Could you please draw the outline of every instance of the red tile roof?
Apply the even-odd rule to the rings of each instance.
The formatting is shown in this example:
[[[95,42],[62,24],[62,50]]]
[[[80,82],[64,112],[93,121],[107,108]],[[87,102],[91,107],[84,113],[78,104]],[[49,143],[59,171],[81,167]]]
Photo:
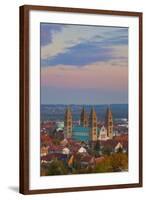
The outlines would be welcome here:
[[[60,159],[66,159],[67,157],[67,155],[59,153],[51,153],[53,154],[49,154],[45,156],[43,156],[42,155],[41,160],[50,161],[55,158]]]
[[[97,164],[103,162],[105,158],[103,156],[95,158],[95,163]]]

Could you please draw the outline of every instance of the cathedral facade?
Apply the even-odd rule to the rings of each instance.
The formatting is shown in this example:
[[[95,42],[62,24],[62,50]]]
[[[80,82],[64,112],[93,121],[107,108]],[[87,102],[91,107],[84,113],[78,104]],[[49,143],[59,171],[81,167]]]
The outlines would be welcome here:
[[[98,140],[105,140],[112,139],[113,137],[113,119],[112,112],[110,108],[107,108],[105,120],[105,124],[101,127],[98,127],[98,123],[96,111],[95,111],[94,107],[92,107],[90,112],[89,117],[83,106],[80,117],[80,125],[76,126],[73,126],[73,117],[72,112],[70,107],[67,107],[65,114],[64,125],[64,129],[65,137],[68,138],[72,138],[76,140],[85,141],[92,141],[94,142]]]

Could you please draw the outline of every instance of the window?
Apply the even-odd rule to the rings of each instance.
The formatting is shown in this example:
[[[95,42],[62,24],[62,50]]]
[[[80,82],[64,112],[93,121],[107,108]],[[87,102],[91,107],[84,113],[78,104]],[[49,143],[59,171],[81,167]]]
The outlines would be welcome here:
[[[71,122],[69,120],[68,125],[69,126],[71,126]]]
[[[109,122],[109,125],[112,126],[112,122]]]

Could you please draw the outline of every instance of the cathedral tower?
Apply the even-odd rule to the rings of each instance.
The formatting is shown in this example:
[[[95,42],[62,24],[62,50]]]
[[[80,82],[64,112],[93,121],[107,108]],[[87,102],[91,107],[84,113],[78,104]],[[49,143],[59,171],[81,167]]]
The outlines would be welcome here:
[[[81,113],[80,120],[81,126],[86,127],[88,127],[88,116],[86,112],[84,106]]]
[[[72,113],[70,107],[67,107],[65,114],[65,118],[64,122],[65,130],[64,128],[65,132],[65,136],[68,138],[71,138],[72,136]]]
[[[105,122],[106,124],[107,131],[107,135],[109,138],[110,139],[114,138],[113,137],[113,119],[112,112],[109,106],[107,109]]]
[[[97,116],[95,111],[94,108],[92,108],[90,113],[89,120],[90,134],[90,140],[93,141],[97,141]]]

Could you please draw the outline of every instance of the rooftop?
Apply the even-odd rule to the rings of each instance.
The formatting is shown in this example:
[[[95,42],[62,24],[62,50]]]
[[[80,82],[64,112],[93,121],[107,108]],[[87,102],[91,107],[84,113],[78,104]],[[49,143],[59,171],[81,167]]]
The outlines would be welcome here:
[[[82,132],[87,133],[91,130],[90,129],[89,127],[78,126],[74,126],[73,128],[73,132]]]

